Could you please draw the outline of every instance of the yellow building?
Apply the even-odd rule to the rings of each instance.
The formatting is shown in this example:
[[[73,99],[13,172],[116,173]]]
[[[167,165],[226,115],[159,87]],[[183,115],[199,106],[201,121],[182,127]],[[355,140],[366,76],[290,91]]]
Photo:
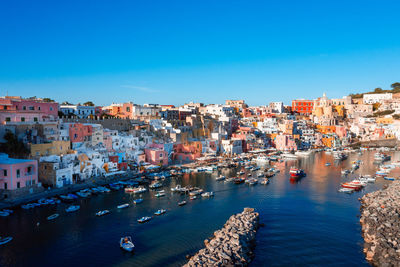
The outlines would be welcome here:
[[[377,118],[376,121],[377,124],[392,124],[394,120],[393,119],[392,117],[384,117],[380,118]]]
[[[67,154],[71,152],[70,141],[54,141],[50,143],[38,144],[31,144],[31,157],[39,157],[43,156],[56,155]]]

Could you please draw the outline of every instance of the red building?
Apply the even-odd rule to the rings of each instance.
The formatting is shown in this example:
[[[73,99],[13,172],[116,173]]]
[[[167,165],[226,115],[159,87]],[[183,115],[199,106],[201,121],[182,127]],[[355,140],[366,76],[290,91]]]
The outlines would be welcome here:
[[[313,109],[314,101],[312,100],[306,100],[302,99],[300,100],[293,100],[292,103],[292,111],[295,112],[302,114],[311,114]]]

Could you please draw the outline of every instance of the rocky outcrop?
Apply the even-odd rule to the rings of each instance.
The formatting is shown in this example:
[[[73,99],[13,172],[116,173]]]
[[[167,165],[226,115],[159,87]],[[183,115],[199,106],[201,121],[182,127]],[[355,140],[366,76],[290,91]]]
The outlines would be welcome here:
[[[259,214],[251,208],[245,208],[243,212],[230,217],[222,229],[214,232],[214,237],[209,240],[207,238],[204,242],[206,247],[197,252],[189,261],[185,266],[247,266],[253,257],[253,250],[255,246],[255,237],[259,224]]]
[[[364,247],[364,252],[368,261],[375,266],[400,266],[400,181],[395,181],[388,187],[372,193],[366,194],[361,200],[361,215],[360,222],[362,226],[362,231],[365,242]]]

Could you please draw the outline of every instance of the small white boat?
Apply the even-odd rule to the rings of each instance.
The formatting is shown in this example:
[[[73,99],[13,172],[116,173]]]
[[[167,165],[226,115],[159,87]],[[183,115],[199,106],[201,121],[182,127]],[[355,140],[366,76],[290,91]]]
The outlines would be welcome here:
[[[153,214],[156,215],[158,216],[166,213],[166,210],[164,209],[160,209],[158,210]]]
[[[214,196],[214,192],[210,191],[212,192],[206,192],[201,194],[202,197],[213,197]]]
[[[165,196],[165,191],[163,190],[159,191],[156,191],[158,192],[154,195],[157,197],[161,197]]]
[[[129,207],[129,203],[125,203],[125,204],[118,205],[117,208],[120,209],[126,208]]]
[[[0,236],[0,245],[3,245],[13,240],[13,237],[7,237],[1,238]]]
[[[80,209],[80,206],[78,205],[73,205],[69,206],[66,210],[66,212],[74,212]]]
[[[134,204],[139,204],[143,202],[143,199],[140,198],[138,199],[133,200]]]
[[[350,188],[341,188],[337,191],[340,192],[347,193],[351,193],[355,191],[354,189]]]
[[[101,210],[103,211],[98,211],[96,214],[96,216],[103,216],[108,214],[111,212],[108,210]]]
[[[127,237],[122,237],[120,240],[120,247],[126,251],[131,252],[132,252],[135,246],[134,245],[130,236],[125,236]]]
[[[267,178],[266,178],[262,180],[261,183],[261,184],[265,185],[269,184],[270,180]]]
[[[222,176],[219,176],[215,178],[217,180],[215,181],[220,181],[225,180],[226,177],[221,175]]]
[[[197,199],[197,196],[192,196],[191,195],[190,200],[193,200]]]
[[[59,218],[59,214],[56,213],[56,214],[51,215],[47,217],[47,220],[53,220],[57,218],[58,216]]]
[[[143,223],[147,222],[151,220],[151,217],[147,216],[145,216],[137,220],[139,223]]]
[[[187,202],[186,201],[182,201],[178,203],[179,206],[183,206],[187,204]]]

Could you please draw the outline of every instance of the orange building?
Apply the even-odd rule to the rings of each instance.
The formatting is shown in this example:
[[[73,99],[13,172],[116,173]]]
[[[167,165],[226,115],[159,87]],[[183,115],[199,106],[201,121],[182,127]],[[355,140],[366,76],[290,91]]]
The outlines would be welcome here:
[[[300,100],[293,100],[292,103],[292,111],[295,112],[302,114],[311,114],[313,110],[314,102],[313,100],[306,100],[302,99]]]
[[[127,119],[131,119],[133,118],[132,111],[133,107],[133,103],[129,102],[130,103],[125,103],[117,104],[113,103],[112,105],[104,107],[101,109],[107,114],[118,118]]]

